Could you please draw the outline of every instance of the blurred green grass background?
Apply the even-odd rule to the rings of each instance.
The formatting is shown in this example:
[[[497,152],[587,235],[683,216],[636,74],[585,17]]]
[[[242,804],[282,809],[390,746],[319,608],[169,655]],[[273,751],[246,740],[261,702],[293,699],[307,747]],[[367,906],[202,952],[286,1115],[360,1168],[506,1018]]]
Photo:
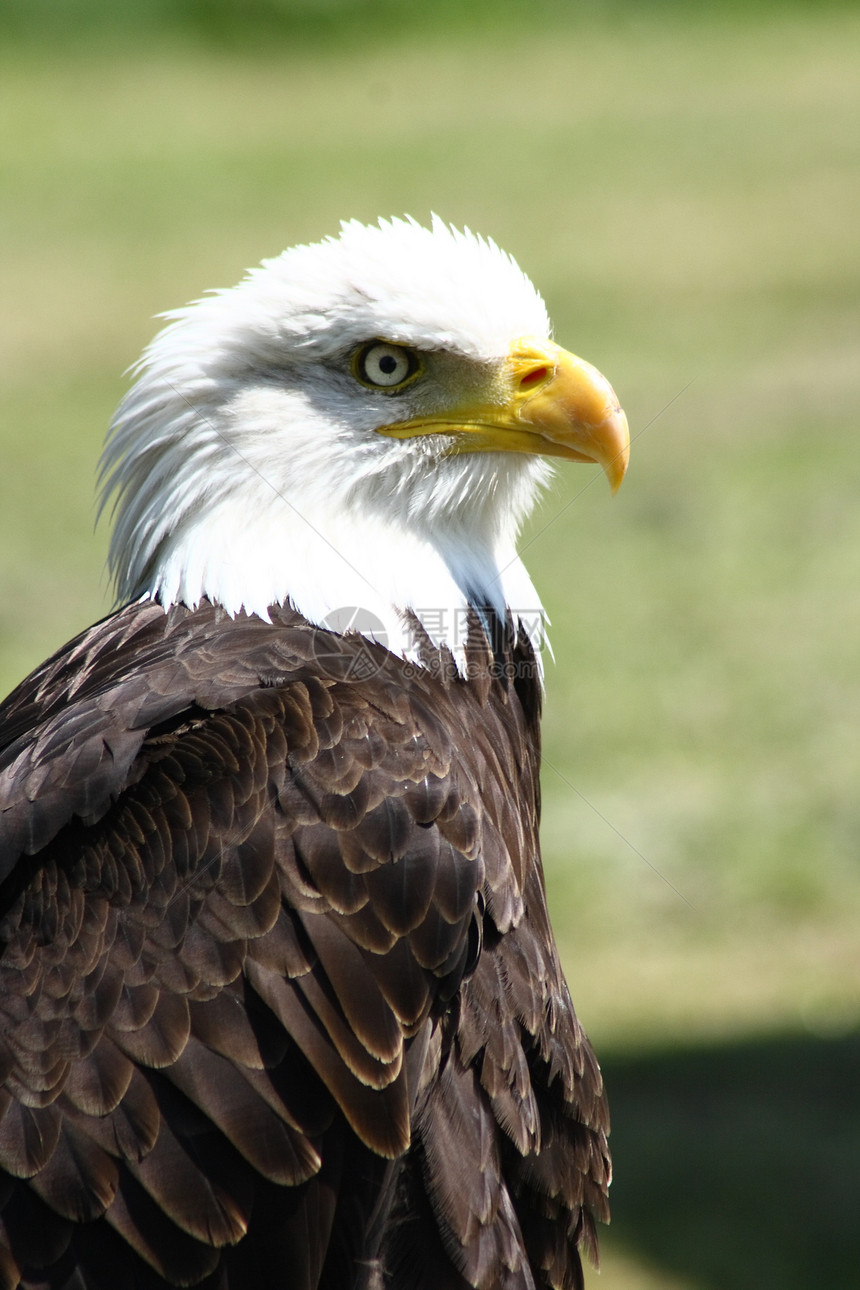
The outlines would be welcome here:
[[[860,850],[858,397],[860,393],[860,15],[849,5],[518,4],[399,4],[376,0],[138,3],[3,0],[0,4],[0,437],[0,678],[4,692],[54,648],[111,606],[103,572],[107,526],[94,531],[93,466],[126,369],[155,330],[153,314],[235,280],[265,254],[335,231],[340,218],[431,212],[491,235],[516,256],[545,294],[560,342],[596,363],[617,386],[635,438],[629,476],[615,501],[588,469],[565,468],[524,538],[526,560],[551,614],[554,657],[547,674],[544,836],[552,910],[574,997],[606,1070],[615,1118],[616,1185],[600,1284],[611,1290],[735,1290],[779,1284],[784,1290],[855,1285],[860,1258],[860,1047]]]

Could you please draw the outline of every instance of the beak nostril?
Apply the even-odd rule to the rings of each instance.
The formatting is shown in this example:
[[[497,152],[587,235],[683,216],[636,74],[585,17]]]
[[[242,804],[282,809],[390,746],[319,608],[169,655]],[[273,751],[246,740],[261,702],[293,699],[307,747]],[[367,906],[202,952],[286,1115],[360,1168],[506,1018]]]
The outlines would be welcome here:
[[[522,377],[520,381],[520,387],[525,390],[541,384],[546,379],[549,374],[549,369],[546,365],[535,367]]]

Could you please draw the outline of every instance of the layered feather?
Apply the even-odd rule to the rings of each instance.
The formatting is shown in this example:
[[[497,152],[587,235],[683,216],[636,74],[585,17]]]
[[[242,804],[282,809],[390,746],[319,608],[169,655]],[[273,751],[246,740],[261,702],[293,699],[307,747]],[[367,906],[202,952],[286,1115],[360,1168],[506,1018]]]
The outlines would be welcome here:
[[[426,1245],[437,1250],[438,1286],[577,1286],[577,1240],[603,1208],[608,1175],[605,1110],[599,1072],[570,1005],[551,938],[538,866],[533,658],[524,637],[515,645],[518,683],[498,679],[487,643],[469,655],[473,683],[418,669],[371,645],[376,672],[363,683],[350,678],[356,642],[332,634],[319,667],[319,634],[294,612],[272,608],[271,623],[202,605],[196,611],[132,605],[74,641],[11,696],[3,713],[12,738],[0,756],[5,855],[19,854],[4,883],[0,1053],[7,1086],[0,1121],[0,1164],[7,1180],[5,1285],[61,1287],[72,1265],[86,1290],[113,1290],[114,1285],[244,1287],[247,1266],[267,1285],[305,1264],[305,1285],[344,1287],[343,1266],[392,1286]],[[35,1205],[55,1235],[35,1254],[17,1216]],[[99,786],[84,805],[65,789],[84,755]],[[50,732],[62,713],[72,737],[65,745]],[[472,734],[479,725],[493,738],[492,759]],[[20,734],[37,701],[46,720]],[[281,1236],[261,1229],[261,1215],[275,1216]],[[98,1269],[106,1249],[115,1281]]]

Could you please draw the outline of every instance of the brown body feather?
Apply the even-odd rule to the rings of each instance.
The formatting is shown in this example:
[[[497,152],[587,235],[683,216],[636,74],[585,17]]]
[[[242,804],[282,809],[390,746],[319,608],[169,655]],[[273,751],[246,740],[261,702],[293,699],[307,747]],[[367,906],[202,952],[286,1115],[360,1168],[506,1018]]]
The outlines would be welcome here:
[[[466,680],[451,674],[450,659],[430,654],[418,668],[359,638],[322,634],[289,610],[272,609],[272,621],[226,615],[205,602],[197,610],[131,605],[80,636],[18,688],[1,710],[0,795],[0,1287],[63,1290],[252,1289],[406,1290],[567,1288],[581,1285],[580,1250],[592,1251],[594,1220],[606,1217],[607,1118],[599,1069],[573,1011],[550,929],[537,841],[540,689],[529,644],[508,639],[494,657],[475,625]]]

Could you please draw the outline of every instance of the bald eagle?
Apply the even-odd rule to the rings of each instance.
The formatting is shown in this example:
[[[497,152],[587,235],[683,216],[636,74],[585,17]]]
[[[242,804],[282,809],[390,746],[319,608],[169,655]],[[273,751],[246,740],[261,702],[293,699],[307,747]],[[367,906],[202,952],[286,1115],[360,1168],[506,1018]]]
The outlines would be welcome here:
[[[115,504],[110,560],[121,606],[38,668],[3,704],[0,738],[0,1286],[48,1290],[276,1290],[524,1290],[577,1287],[606,1207],[608,1118],[599,1067],[574,1012],[550,928],[538,843],[542,609],[515,549],[518,529],[548,475],[547,457],[600,463],[615,489],[627,467],[627,423],[605,378],[551,341],[545,306],[528,278],[495,244],[443,225],[345,223],[339,236],[267,260],[236,286],[176,312],[145,353],[107,441],[102,487]]]

